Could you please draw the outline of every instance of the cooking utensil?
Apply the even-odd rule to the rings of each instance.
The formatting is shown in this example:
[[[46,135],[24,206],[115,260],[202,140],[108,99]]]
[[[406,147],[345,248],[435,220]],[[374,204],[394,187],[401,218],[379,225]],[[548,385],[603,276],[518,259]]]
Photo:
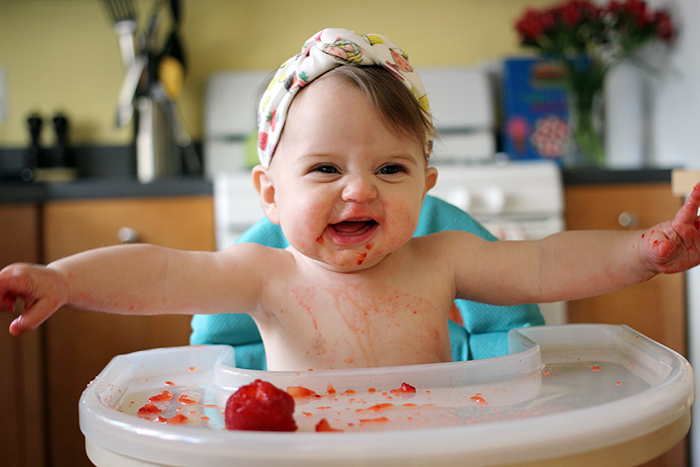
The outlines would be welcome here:
[[[180,41],[177,30],[173,29],[170,34],[165,45],[159,61],[158,76],[159,80],[163,85],[170,98],[175,99],[179,96],[186,71],[186,64],[183,47]]]
[[[152,89],[152,95],[154,100],[161,103],[172,132],[174,141],[180,151],[185,171],[188,174],[197,174],[201,172],[202,167],[193,145],[191,137],[185,123],[178,105],[168,94],[162,83],[156,83]]]
[[[145,67],[148,61],[146,57],[142,55],[135,58],[127,69],[127,72],[119,96],[116,124],[119,128],[125,125],[131,121],[133,114],[133,102]]]
[[[113,22],[113,30],[119,35],[119,44],[124,66],[127,70],[135,59],[136,54],[135,47],[135,34],[137,27],[136,14],[132,0],[104,0],[104,4]]]
[[[158,37],[159,29],[166,0],[158,0],[153,4],[148,25],[148,26],[144,32],[142,52],[147,54],[156,55],[156,41]]]

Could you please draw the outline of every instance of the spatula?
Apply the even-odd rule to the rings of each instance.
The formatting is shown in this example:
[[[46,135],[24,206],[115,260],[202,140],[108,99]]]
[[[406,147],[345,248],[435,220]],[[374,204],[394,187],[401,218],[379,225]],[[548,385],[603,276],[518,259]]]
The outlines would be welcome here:
[[[113,30],[119,35],[119,44],[124,66],[127,70],[135,60],[135,32],[137,28],[136,14],[132,0],[104,0],[105,7],[113,22]]]

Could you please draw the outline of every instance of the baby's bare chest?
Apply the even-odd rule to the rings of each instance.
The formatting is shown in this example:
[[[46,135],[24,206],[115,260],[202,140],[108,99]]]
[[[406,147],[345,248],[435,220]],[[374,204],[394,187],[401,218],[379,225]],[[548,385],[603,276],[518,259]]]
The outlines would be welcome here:
[[[422,286],[401,288],[386,284],[347,285],[342,287],[297,284],[290,287],[284,306],[280,306],[277,314],[278,336],[284,336],[286,352],[296,352],[310,367],[383,366],[447,361],[451,359],[447,315],[452,302],[446,295]]]

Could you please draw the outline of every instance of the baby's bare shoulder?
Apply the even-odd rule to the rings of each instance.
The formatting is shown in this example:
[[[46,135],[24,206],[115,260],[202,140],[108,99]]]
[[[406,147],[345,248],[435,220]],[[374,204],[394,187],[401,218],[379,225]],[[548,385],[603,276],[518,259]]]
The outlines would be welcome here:
[[[255,243],[249,242],[243,243],[235,244],[221,251],[220,254],[228,259],[233,259],[243,261],[248,260],[259,261],[272,260],[279,261],[285,258],[291,259],[290,253],[284,249],[270,247]]]
[[[456,230],[447,230],[424,236],[414,237],[411,241],[413,247],[420,251],[430,254],[435,254],[443,252],[453,252],[455,248],[463,248],[486,241],[472,233]]]

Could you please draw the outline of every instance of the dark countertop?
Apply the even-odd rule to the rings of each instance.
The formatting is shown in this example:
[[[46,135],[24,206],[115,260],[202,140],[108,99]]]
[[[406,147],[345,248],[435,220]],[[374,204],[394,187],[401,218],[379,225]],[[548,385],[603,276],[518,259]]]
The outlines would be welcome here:
[[[672,168],[666,168],[621,169],[566,169],[562,169],[562,179],[565,186],[582,185],[611,184],[646,183],[670,183]]]
[[[140,183],[136,178],[105,178],[83,179],[69,182],[55,183],[27,183],[16,181],[0,181],[0,202],[43,202],[52,200],[71,199],[90,199],[136,197],[164,197],[212,195],[213,191],[212,181],[199,177],[174,177],[159,179],[147,184]]]
[[[110,178],[89,178],[63,183],[25,183],[17,181],[0,181],[0,202],[43,202],[52,200],[139,197],[163,197],[213,195],[213,184],[211,180],[196,176],[184,177],[163,178],[147,184],[142,184],[137,179],[124,177]],[[562,170],[562,178],[565,186],[602,184],[646,183],[668,183],[671,179],[671,169],[652,168],[654,169],[623,170],[569,169]]]

